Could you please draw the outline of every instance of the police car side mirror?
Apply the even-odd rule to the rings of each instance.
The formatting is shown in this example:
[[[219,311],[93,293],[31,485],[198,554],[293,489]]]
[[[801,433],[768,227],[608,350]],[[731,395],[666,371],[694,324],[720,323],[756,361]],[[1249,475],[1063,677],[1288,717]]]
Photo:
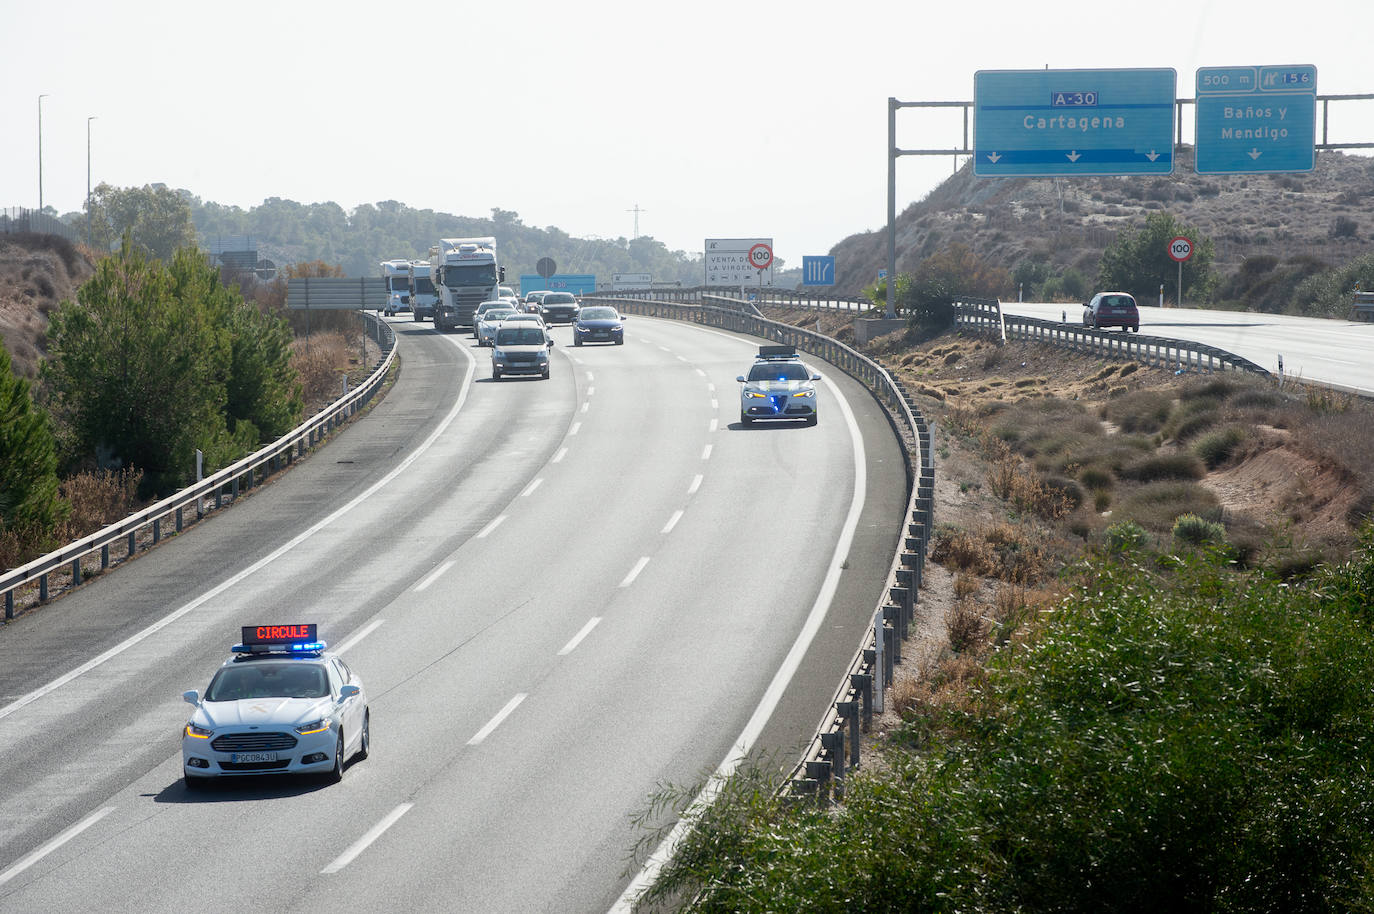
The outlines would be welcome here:
[[[183,693],[182,697],[187,703],[198,706],[200,702],[200,696],[197,690],[188,690]]]
[[[355,685],[350,684],[342,686],[340,693],[340,700],[345,700],[353,697],[359,695],[361,691],[359,687]]]
[[[737,382],[741,383],[745,382],[745,377],[742,375],[738,376],[737,377]]]
[[[811,380],[815,381],[821,379],[821,375],[818,373],[813,373],[811,376]]]

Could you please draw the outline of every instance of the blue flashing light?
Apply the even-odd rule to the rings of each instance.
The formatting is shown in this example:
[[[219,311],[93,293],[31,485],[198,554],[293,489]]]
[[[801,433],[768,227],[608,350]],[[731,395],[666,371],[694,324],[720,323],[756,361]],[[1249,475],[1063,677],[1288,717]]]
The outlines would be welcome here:
[[[272,643],[235,644],[231,648],[231,653],[248,654],[267,654],[271,653],[302,654],[318,654],[327,649],[327,643],[323,641],[291,643],[288,642]]]

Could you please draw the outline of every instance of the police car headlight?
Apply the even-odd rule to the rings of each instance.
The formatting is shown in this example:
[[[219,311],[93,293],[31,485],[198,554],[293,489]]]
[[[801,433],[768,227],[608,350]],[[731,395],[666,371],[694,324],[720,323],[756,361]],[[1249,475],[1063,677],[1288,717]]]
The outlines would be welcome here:
[[[742,394],[746,398],[753,398],[766,399],[766,394],[753,390],[745,389]]]
[[[204,739],[208,739],[213,735],[213,731],[210,729],[203,728],[188,722],[185,728],[185,736],[190,737]]]
[[[295,729],[300,735],[307,735],[322,732],[329,730],[332,725],[332,720],[329,718],[322,718],[299,725]]]
[[[793,398],[798,397],[815,398],[815,390],[803,390],[792,394]]]

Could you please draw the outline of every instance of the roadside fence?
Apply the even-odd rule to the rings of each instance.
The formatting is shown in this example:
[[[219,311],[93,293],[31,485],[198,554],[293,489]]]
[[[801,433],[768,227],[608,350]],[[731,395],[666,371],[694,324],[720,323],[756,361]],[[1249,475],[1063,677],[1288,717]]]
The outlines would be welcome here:
[[[14,619],[17,593],[40,604],[50,600],[50,576],[69,571],[72,586],[79,586],[87,574],[108,569],[113,564],[112,547],[123,547],[125,561],[140,550],[158,544],[168,531],[180,533],[190,511],[198,520],[206,514],[208,501],[218,508],[265,481],[268,477],[301,458],[369,403],[384,381],[395,359],[395,336],[390,326],[371,312],[362,312],[370,335],[382,351],[377,365],[362,383],[277,440],[219,472],[109,526],[28,563],[0,574],[0,590],[4,595],[4,620]]]
[[[2,208],[0,212],[0,234],[16,234],[27,233],[60,235],[74,242],[81,241],[82,232],[80,228],[66,223],[57,218],[37,210],[21,208]]]

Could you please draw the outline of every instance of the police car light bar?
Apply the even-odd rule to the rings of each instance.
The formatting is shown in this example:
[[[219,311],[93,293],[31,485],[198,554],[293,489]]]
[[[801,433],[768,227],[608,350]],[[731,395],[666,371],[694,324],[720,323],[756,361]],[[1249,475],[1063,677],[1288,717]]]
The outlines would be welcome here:
[[[298,652],[305,653],[315,653],[323,651],[327,647],[325,643],[317,639],[317,624],[305,624],[249,626],[241,626],[241,643],[233,646],[230,651],[237,653]]]
[[[759,347],[758,359],[792,359],[797,357],[797,352],[794,346],[784,345],[765,345]]]

